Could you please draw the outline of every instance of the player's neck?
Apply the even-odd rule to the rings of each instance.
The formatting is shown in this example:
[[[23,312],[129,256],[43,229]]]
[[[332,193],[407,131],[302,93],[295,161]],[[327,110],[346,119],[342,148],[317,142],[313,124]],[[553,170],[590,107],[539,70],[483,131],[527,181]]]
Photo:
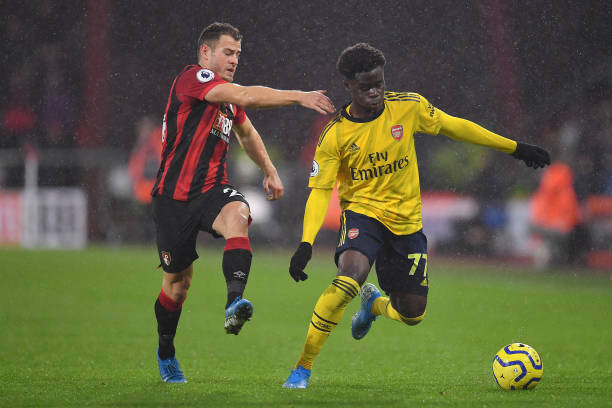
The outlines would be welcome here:
[[[360,106],[354,103],[352,103],[349,108],[349,115],[357,119],[365,119],[377,117],[384,108],[384,104],[380,109],[367,109]]]

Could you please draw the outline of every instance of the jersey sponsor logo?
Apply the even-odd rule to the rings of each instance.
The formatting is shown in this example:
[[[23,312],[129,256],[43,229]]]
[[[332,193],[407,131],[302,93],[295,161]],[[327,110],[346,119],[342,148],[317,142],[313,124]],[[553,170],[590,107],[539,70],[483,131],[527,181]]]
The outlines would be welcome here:
[[[352,240],[352,239],[356,238],[359,234],[359,229],[357,228],[350,228],[347,234],[348,238]]]
[[[210,82],[210,81],[214,79],[214,72],[211,71],[207,69],[200,69],[196,74],[196,76],[199,82],[204,83]]]
[[[319,165],[316,160],[313,160],[311,174],[310,172],[310,177],[316,177],[319,173],[320,169]]]
[[[229,136],[232,126],[233,121],[224,113],[219,110],[213,122],[213,125],[210,133],[222,139],[224,142],[229,143]]]
[[[385,161],[385,163],[388,159],[388,152],[376,152],[374,153],[368,153],[367,157],[371,164],[375,165],[374,164],[380,161]]]
[[[377,165],[378,162],[383,161],[387,162],[387,152],[382,153],[376,152],[368,155],[373,165],[369,168],[365,168],[349,167],[351,179],[357,181],[366,181],[375,178],[394,173],[405,168],[409,165],[409,160],[407,155],[399,159],[393,160],[393,162]]]
[[[170,266],[171,262],[171,256],[170,252],[166,251],[161,251],[160,253],[162,261],[163,261],[166,266]]]
[[[395,125],[391,127],[391,134],[392,136],[395,140],[399,141],[402,139],[403,135],[403,126],[401,125]]]

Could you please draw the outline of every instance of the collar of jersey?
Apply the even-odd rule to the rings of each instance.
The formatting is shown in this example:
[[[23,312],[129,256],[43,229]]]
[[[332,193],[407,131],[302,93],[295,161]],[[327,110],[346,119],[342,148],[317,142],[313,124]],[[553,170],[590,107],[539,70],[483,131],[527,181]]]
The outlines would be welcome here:
[[[375,115],[371,117],[365,118],[356,118],[350,115],[348,108],[350,105],[350,103],[348,103],[342,107],[341,112],[342,116],[344,117],[350,121],[359,123],[363,123],[372,121],[376,119],[384,112],[385,108],[384,102],[383,105],[383,109],[382,109]]]

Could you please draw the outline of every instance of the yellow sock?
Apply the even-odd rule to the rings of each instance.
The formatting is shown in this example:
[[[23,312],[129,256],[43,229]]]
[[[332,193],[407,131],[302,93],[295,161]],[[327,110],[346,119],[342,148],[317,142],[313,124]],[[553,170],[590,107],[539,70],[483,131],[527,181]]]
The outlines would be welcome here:
[[[323,345],[331,332],[340,320],[345,310],[346,306],[358,293],[360,288],[358,283],[350,277],[342,276],[337,276],[332,283],[322,294],[316,303],[303,349],[296,366],[300,365],[307,369],[311,369],[314,359],[320,352]]]
[[[401,314],[395,309],[393,307],[388,297],[382,297],[382,296],[374,300],[371,311],[375,315],[381,315],[400,322],[404,323],[408,325],[415,325],[422,321],[425,315],[425,313],[417,317],[412,318],[406,317]]]

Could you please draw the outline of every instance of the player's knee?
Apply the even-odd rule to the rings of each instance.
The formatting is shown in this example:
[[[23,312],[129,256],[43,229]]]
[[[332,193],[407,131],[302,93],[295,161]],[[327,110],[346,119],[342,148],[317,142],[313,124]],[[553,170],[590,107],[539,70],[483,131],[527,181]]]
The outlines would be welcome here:
[[[180,303],[184,301],[187,295],[188,290],[190,286],[190,280],[186,280],[173,284],[169,296],[174,302]]]
[[[226,205],[216,220],[213,224],[213,228],[226,238],[229,238],[239,236],[244,236],[248,234],[249,221],[250,217],[250,209],[245,203],[236,201]]]
[[[180,303],[184,301],[186,297],[191,284],[192,276],[190,267],[178,274],[174,275],[170,275],[166,277],[164,284],[164,290],[168,289],[166,294],[174,301]]]
[[[426,310],[427,300],[426,296],[420,296],[409,294],[391,294],[391,303],[393,307],[401,316],[401,320],[406,324],[411,326],[419,324],[424,319]]]
[[[185,291],[177,292],[179,291],[175,292],[174,292],[171,297],[174,302],[178,303],[182,303],[185,301],[187,294],[187,292]]]
[[[188,277],[183,280],[181,284],[181,292],[183,292],[186,294],[189,289],[191,285],[191,277]]]
[[[413,326],[418,324],[424,319],[425,315],[424,311],[421,315],[414,317],[408,317],[403,314],[402,315],[402,319],[403,323],[408,324],[406,325]]]
[[[248,227],[248,222],[250,215],[250,209],[245,203],[241,202],[237,202],[238,204],[232,208],[230,219],[230,223],[231,223],[239,227],[245,228]]]
[[[370,265],[367,257],[359,252],[347,250],[342,253],[338,261],[338,275],[347,276],[353,278],[360,286],[364,283],[369,273]]]

